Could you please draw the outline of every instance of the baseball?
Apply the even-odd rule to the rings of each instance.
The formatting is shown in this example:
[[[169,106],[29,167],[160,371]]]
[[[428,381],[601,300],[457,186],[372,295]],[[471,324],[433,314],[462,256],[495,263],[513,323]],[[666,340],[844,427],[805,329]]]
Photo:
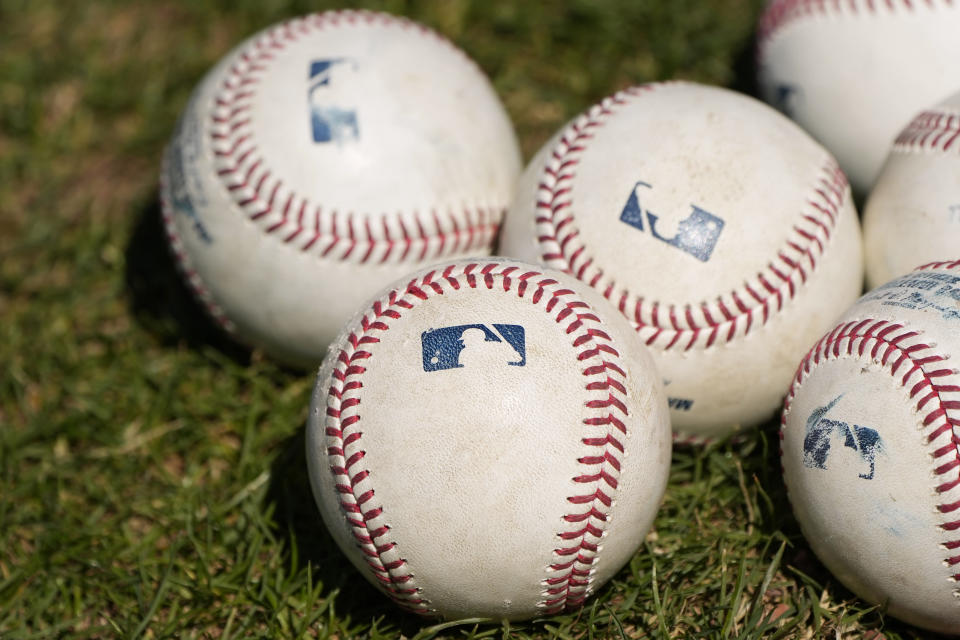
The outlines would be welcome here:
[[[665,488],[670,461],[671,442],[666,401],[653,362],[627,322],[587,287],[565,275],[518,262],[489,259],[446,263],[413,274],[379,296],[345,326],[319,371],[308,419],[307,454],[312,488],[323,519],[338,545],[366,578],[402,607],[425,616],[521,619],[574,609],[622,567],[637,550],[653,520]]]
[[[907,273],[920,264],[951,259],[957,255],[960,242],[960,91],[937,105],[918,114],[898,136],[865,206],[863,222],[867,283],[871,288]]]
[[[468,56],[436,33],[408,19],[364,11],[336,11],[295,19],[258,32],[223,58],[195,89],[166,151],[161,178],[163,217],[171,246],[190,286],[213,317],[227,330],[285,362],[306,366],[318,364],[340,327],[363,301],[398,277],[424,263],[460,256],[488,254],[521,167],[519,150],[511,124],[488,79]]]
[[[862,297],[814,347],[802,361],[785,402],[781,432],[783,469],[792,506],[810,546],[839,580],[867,601],[886,605],[890,614],[922,628],[949,633],[960,631],[960,568],[960,373],[950,355],[960,351],[960,263],[956,262],[930,264],[884,285]]]
[[[871,187],[898,132],[919,109],[936,102],[960,84],[956,61],[960,55],[960,3],[949,0],[851,0],[828,2],[821,0],[771,0],[758,26],[757,57],[760,89],[764,99],[793,118],[833,153],[857,192],[866,193]]]
[[[858,222],[846,180],[829,153],[785,117],[757,100],[723,89],[687,83],[667,83],[634,87],[603,100],[571,123],[544,146],[525,171],[504,225],[500,252],[571,273],[595,289],[632,321],[643,342],[652,348],[666,385],[674,428],[683,437],[696,440],[755,425],[775,415],[799,357],[861,292],[862,268]]]

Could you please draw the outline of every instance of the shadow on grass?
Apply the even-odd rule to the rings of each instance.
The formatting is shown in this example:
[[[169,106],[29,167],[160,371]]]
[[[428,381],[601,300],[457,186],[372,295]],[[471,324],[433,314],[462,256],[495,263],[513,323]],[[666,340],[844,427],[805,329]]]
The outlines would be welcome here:
[[[780,423],[779,414],[759,427],[755,438],[742,458],[743,470],[748,482],[753,478],[769,499],[769,516],[761,519],[756,525],[769,538],[778,532],[790,542],[784,554],[783,563],[785,567],[793,567],[822,584],[830,578],[830,574],[811,551],[801,531],[790,504],[788,491],[783,478],[779,436]]]
[[[727,87],[731,89],[755,98],[760,99],[757,78],[756,51],[757,41],[756,31],[753,35],[745,41],[743,48],[738,51],[733,58],[733,75]]]
[[[163,345],[169,347],[184,342],[192,349],[200,349],[206,346],[212,347],[242,366],[250,363],[250,350],[234,340],[212,320],[196,299],[181,276],[168,245],[162,221],[159,200],[154,194],[140,209],[126,248],[125,283],[132,315],[140,325]]]
[[[306,426],[302,425],[297,432],[286,440],[271,466],[270,482],[265,499],[266,507],[273,510],[275,536],[283,542],[285,554],[289,560],[295,560],[298,570],[305,570],[310,565],[315,579],[323,583],[322,596],[326,598],[335,594],[334,607],[341,619],[368,624],[377,619],[383,618],[379,628],[398,627],[405,637],[415,636],[422,628],[436,623],[432,620],[421,618],[403,611],[369,583],[340,550],[324,524],[313,497],[306,464],[305,441]]]

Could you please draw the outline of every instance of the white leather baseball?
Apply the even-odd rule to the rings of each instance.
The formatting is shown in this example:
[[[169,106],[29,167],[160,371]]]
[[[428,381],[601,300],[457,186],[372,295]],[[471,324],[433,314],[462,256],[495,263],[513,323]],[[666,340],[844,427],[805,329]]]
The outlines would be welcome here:
[[[665,380],[675,430],[692,440],[723,434],[736,427],[750,427],[775,415],[798,360],[809,346],[861,292],[862,271],[859,227],[846,180],[828,153],[788,119],[757,100],[723,89],[684,82],[638,86],[609,97],[576,119],[547,143],[526,169],[504,223],[500,253],[570,272],[596,289],[633,322],[642,340],[651,348]]]
[[[925,263],[952,259],[960,253],[960,133],[960,91],[935,106],[920,112],[898,136],[871,193],[864,210],[863,227],[867,282],[869,287],[876,287]]]
[[[813,348],[800,365],[785,404],[781,434],[783,471],[793,509],[810,546],[839,580],[865,600],[887,605],[890,614],[927,629],[956,634],[960,631],[960,443],[960,377],[954,357],[960,350],[960,262],[933,264],[897,279],[863,296]]]
[[[429,616],[521,619],[575,608],[632,557],[650,527],[665,488],[670,460],[671,439],[665,398],[654,364],[627,322],[574,278],[518,262],[489,259],[442,264],[412,275],[376,299],[346,325],[319,372],[308,419],[307,456],[313,490],[324,521],[344,553],[373,584],[406,609]]]
[[[192,288],[221,326],[280,359],[300,365],[318,365],[326,346],[357,306],[387,284],[415,267],[452,256],[488,254],[521,167],[519,150],[511,124],[488,79],[465,54],[436,33],[407,19],[365,11],[336,11],[297,18],[258,32],[223,58],[196,88],[167,150],[161,180],[163,212],[170,243]]]
[[[930,105],[960,85],[960,73],[955,62],[960,56],[960,4],[952,0],[771,0],[759,23],[757,57],[760,89],[764,99],[784,111],[832,151],[858,193],[868,192],[897,133],[918,110]]]

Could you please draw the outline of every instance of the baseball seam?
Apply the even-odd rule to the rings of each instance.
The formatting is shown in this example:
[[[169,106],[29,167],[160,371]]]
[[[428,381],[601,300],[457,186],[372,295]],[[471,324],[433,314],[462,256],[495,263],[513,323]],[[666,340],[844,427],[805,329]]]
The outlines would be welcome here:
[[[932,109],[922,112],[913,119],[909,125],[900,132],[895,141],[893,147],[893,152],[939,152],[943,153],[954,152],[960,154],[960,112]]]
[[[571,511],[564,516],[558,543],[542,584],[541,599],[537,606],[546,615],[579,606],[590,594],[599,557],[601,540],[607,528],[618,487],[627,429],[626,374],[610,338],[589,305],[551,277],[536,271],[522,271],[516,266],[466,264],[434,270],[379,299],[360,319],[361,328],[345,338],[348,345],[339,351],[328,391],[325,424],[328,460],[345,518],[374,578],[396,603],[421,615],[434,613],[429,600],[422,596],[411,571],[394,542],[388,540],[390,528],[384,520],[384,507],[376,505],[372,474],[360,464],[363,458],[360,406],[366,362],[375,355],[370,348],[406,312],[427,299],[466,287],[514,294],[550,314],[570,338],[582,368],[588,399],[584,404],[593,414],[583,420],[586,454],[576,460],[583,471],[571,480],[582,490],[567,498]]]
[[[427,27],[401,17],[361,10],[345,10],[321,13],[291,20],[268,30],[240,52],[226,74],[215,97],[210,132],[217,174],[234,203],[261,231],[303,251],[341,261],[382,263],[415,260],[420,262],[454,254],[486,249],[496,235],[502,213],[480,206],[441,210],[434,208],[427,212],[411,211],[407,223],[398,214],[394,225],[387,220],[395,214],[328,210],[295,192],[273,173],[261,151],[251,125],[251,114],[258,84],[277,54],[304,35],[343,23],[388,26],[411,29],[450,48],[486,79],[474,62],[446,39]]]
[[[933,10],[939,7],[953,7],[955,0],[774,0],[766,10],[759,21],[757,40],[761,59],[766,44],[779,32],[789,25],[805,19],[812,19],[817,17],[892,14],[899,11],[914,12],[925,8]]]
[[[914,269],[914,271],[920,271],[943,268],[950,269],[956,269],[960,268],[960,260],[953,260],[951,261],[938,261],[925,264]]]
[[[694,304],[668,304],[638,296],[619,284],[601,268],[582,241],[575,223],[572,188],[580,158],[597,130],[623,105],[667,84],[649,84],[627,89],[605,99],[580,116],[565,130],[546,163],[538,186],[536,206],[536,233],[542,258],[547,265],[570,273],[599,291],[632,321],[647,346],[688,351],[697,346],[704,348],[731,341],[768,322],[772,314],[780,311],[815,269],[835,229],[841,208],[850,195],[846,177],[832,159],[828,159],[821,169],[804,208],[792,228],[792,233],[764,270],[738,288],[713,300]]]
[[[931,450],[931,457],[935,465],[933,472],[939,479],[934,491],[943,496],[960,485],[960,401],[944,399],[940,394],[960,392],[960,385],[946,383],[942,378],[957,375],[959,371],[944,366],[949,356],[937,353],[934,345],[922,342],[922,332],[909,329],[905,325],[885,320],[865,319],[841,323],[821,339],[806,356],[799,367],[786,397],[781,420],[780,439],[782,443],[788,414],[797,391],[814,368],[824,362],[845,357],[867,358],[889,369],[890,376],[899,377],[899,382],[916,404],[916,410],[922,417],[922,434]],[[938,503],[937,510],[944,516],[940,528],[947,533],[960,531],[960,501]],[[952,538],[941,542],[943,548],[952,552],[943,561],[952,568],[960,563],[960,539]],[[959,572],[952,575],[953,581],[960,581]]]

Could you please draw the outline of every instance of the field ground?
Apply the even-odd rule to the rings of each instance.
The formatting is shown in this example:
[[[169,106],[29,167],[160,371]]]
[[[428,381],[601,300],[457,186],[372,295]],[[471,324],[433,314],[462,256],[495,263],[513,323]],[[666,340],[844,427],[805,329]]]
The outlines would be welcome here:
[[[666,501],[641,552],[579,612],[521,624],[459,623],[435,626],[402,614],[373,590],[344,560],[321,525],[306,484],[302,440],[311,376],[286,370],[224,338],[198,310],[179,281],[161,236],[155,197],[160,153],[193,86],[213,63],[243,37],[284,18],[331,6],[327,3],[277,0],[139,1],[0,0],[0,389],[0,638],[394,638],[909,638],[917,632],[859,601],[830,576],[808,549],[789,510],[780,477],[774,421],[739,442],[676,451]],[[527,158],[566,120],[614,90],[653,79],[682,78],[752,91],[752,33],[763,0],[482,1],[392,2],[345,2],[407,15],[439,30],[468,52],[492,78],[515,123]]]

